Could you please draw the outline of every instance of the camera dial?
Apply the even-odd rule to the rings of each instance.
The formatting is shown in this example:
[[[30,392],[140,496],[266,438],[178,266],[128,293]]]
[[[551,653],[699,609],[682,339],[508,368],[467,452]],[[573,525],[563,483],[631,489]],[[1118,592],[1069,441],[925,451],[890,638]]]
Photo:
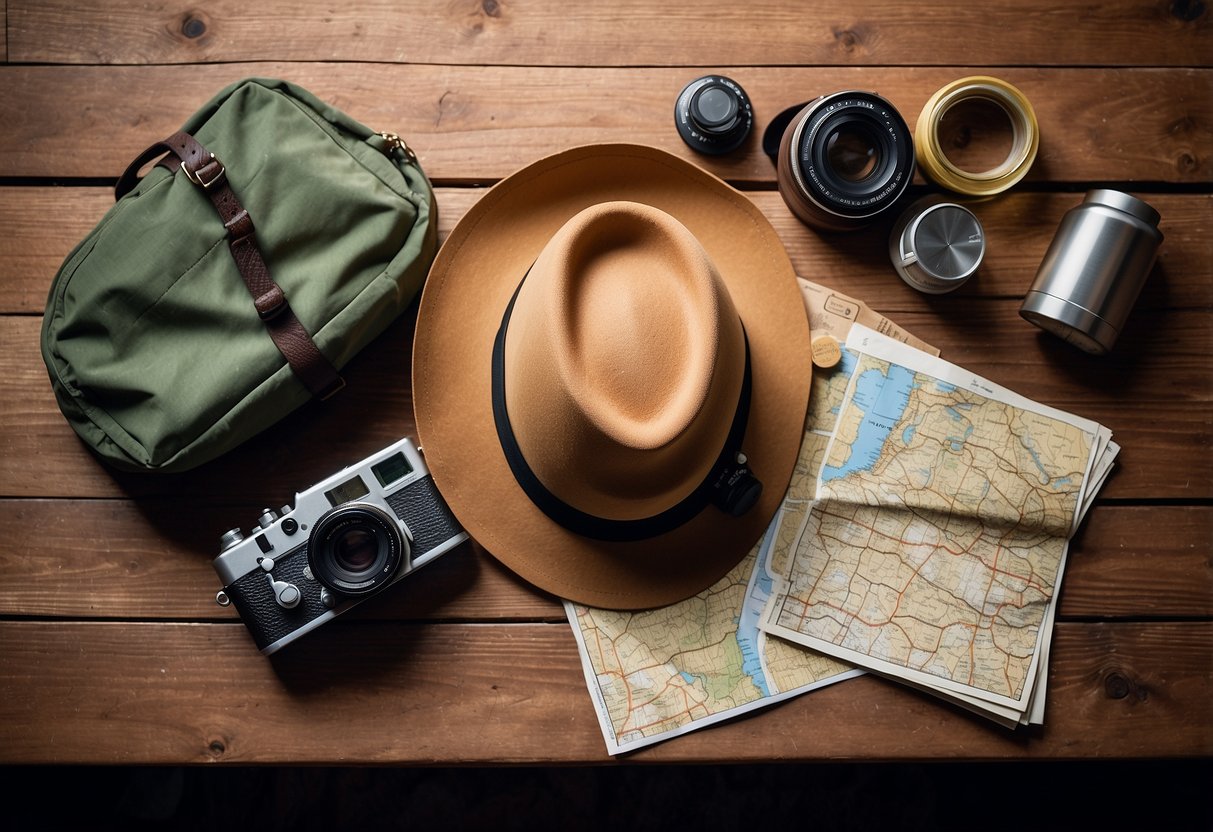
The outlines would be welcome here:
[[[753,111],[747,95],[735,81],[723,76],[710,75],[695,79],[683,89],[677,98],[675,110],[675,123],[681,137],[693,150],[710,155],[718,155],[730,152],[740,146],[750,134],[753,122]]]
[[[409,556],[409,544],[401,533],[395,520],[378,507],[364,503],[346,503],[324,514],[312,529],[308,545],[308,563],[315,578],[326,586],[344,595],[366,595],[386,584]]]

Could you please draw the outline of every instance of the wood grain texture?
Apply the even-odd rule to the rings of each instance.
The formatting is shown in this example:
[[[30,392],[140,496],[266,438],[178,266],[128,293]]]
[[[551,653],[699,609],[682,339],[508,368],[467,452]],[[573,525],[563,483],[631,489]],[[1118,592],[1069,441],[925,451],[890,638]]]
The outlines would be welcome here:
[[[928,298],[904,285],[892,271],[884,245],[893,219],[853,234],[819,234],[795,219],[776,192],[750,192],[746,194],[759,206],[780,235],[798,273],[867,301],[880,312],[920,311],[964,305],[971,298],[1023,298],[1064,213],[1081,202],[1081,195],[1011,192],[1001,198],[972,206],[985,228],[989,250],[980,273],[950,298]],[[76,244],[83,239],[113,203],[112,190],[104,187],[26,187],[0,187],[0,226],[8,232],[0,237],[0,313],[40,313],[44,308],[51,279]],[[1213,197],[1205,195],[1138,194],[1162,213],[1160,228],[1165,238],[1156,267],[1136,305],[1136,310],[1213,307]],[[443,240],[463,214],[486,192],[479,188],[438,188],[439,230]]]
[[[261,763],[268,762],[366,764],[597,762],[608,760],[582,676],[573,638],[565,625],[409,625],[337,621],[311,635],[307,648],[281,652],[273,663],[260,656],[239,624],[46,623],[0,622],[0,759],[7,763]],[[842,682],[756,715],[638,752],[629,759],[647,762],[896,759],[1098,758],[1203,756],[1213,752],[1213,685],[1207,672],[1213,657],[1213,624],[1059,624],[1054,637],[1045,727],[1011,732],[890,682],[870,677]]]
[[[250,526],[265,503],[281,504],[292,496],[257,503],[203,502],[185,508],[173,499],[119,500],[0,500],[0,615],[207,621],[239,621],[237,610],[218,606],[213,598],[222,585],[212,566],[221,532],[236,525]],[[563,609],[555,598],[532,588],[475,545],[468,544],[453,551],[382,595],[349,612],[346,617],[399,620],[458,620],[492,622],[519,620],[563,620]]]
[[[288,77],[375,129],[397,131],[416,149],[428,175],[439,183],[492,181],[544,156],[578,144],[625,141],[654,145],[698,162],[730,181],[772,183],[775,169],[759,149],[761,128],[783,108],[844,88],[875,89],[891,100],[912,126],[927,98],[944,84],[977,71],[971,66],[928,68],[718,68],[734,76],[749,91],[757,116],[757,129],[745,147],[726,157],[698,157],[678,139],[673,123],[673,103],[680,89],[701,70],[646,68],[638,69],[255,63],[196,66],[112,67],[0,66],[0,124],[0,177],[116,177],[146,146],[178,129],[184,120],[225,85],[249,75]],[[1020,88],[1033,104],[1041,127],[1040,153],[1027,179],[1034,182],[1069,183],[1094,181],[1208,183],[1213,159],[1213,69],[1007,69],[997,73]]]
[[[594,764],[608,761],[562,606],[468,544],[269,661],[259,656],[235,612],[212,602],[220,583],[211,566],[218,533],[415,429],[409,369],[416,305],[345,369],[349,389],[329,402],[308,404],[248,446],[184,475],[116,474],[90,455],[57,410],[37,345],[51,275],[112,202],[107,186],[146,145],[170,133],[224,85],[252,75],[290,78],[370,126],[403,134],[438,187],[441,237],[495,182],[543,156],[581,143],[629,141],[657,146],[697,163],[745,190],[780,234],[799,274],[861,299],[943,350],[943,357],[1028,396],[1108,425],[1125,450],[1070,550],[1054,637],[1045,728],[1011,732],[888,681],[866,676],[631,756],[639,764],[755,761],[1213,758],[1213,114],[1213,26],[1208,3],[1134,0],[1078,5],[1049,0],[813,3],[637,0],[572,5],[554,0],[352,0],[339,4],[66,0],[0,0],[0,373],[7,383],[0,397],[0,763],[286,764]],[[781,109],[837,89],[874,89],[893,101],[912,127],[925,100],[943,84],[969,74],[994,74],[1020,87],[1034,105],[1041,128],[1041,153],[1026,182],[1000,198],[971,205],[987,228],[988,256],[979,276],[954,295],[929,299],[904,286],[889,268],[886,249],[891,218],[855,235],[821,235],[795,220],[775,190],[774,168],[758,147],[762,129]],[[1087,188],[1109,185],[1138,193],[1162,212],[1165,241],[1156,267],[1113,354],[1091,359],[1021,321],[1016,310],[1062,217]],[[677,138],[671,113],[678,90],[709,70],[736,78],[754,101],[756,134],[736,154],[698,157]],[[912,195],[933,190],[917,175]],[[981,157],[980,131],[967,152]]]
[[[955,64],[973,60],[974,44],[981,44],[980,58],[990,65],[1197,65],[1207,62],[1211,41],[1205,5],[1123,0],[1079,7],[1050,0],[1001,1],[978,4],[947,0],[927,5],[868,0],[844,4],[817,2],[791,5],[774,0],[740,3],[716,0],[654,4],[641,0],[574,6],[555,0],[459,0],[449,3],[360,0],[314,10],[283,0],[265,0],[254,5],[228,0],[197,6],[131,1],[82,3],[65,0],[10,0],[10,48],[14,61],[70,63],[195,63],[242,60],[253,54],[268,60],[347,60],[384,62],[555,65],[779,65]]]
[[[211,565],[220,532],[236,524],[248,526],[267,500],[233,504],[208,501],[183,507],[164,498],[136,500],[2,500],[0,508],[0,616],[28,616],[208,621],[238,621],[236,610],[215,605],[213,598],[220,585]],[[1213,563],[1200,541],[1213,540],[1213,506],[1099,506],[1093,511],[1073,543],[1062,582],[1060,617],[1176,618],[1213,616]],[[489,622],[564,618],[557,600],[519,580],[478,547],[468,546],[451,553],[348,615],[353,618],[387,620],[455,620]]]
[[[1199,499],[1213,497],[1213,469],[1206,463],[1213,444],[1213,376],[1208,371],[1213,310],[1176,310],[1133,317],[1114,353],[1103,359],[1087,356],[1019,319],[1017,300],[990,300],[897,314],[898,323],[941,349],[943,357],[1014,391],[1107,425],[1126,448],[1117,471],[1103,492],[1108,497]],[[0,496],[98,497],[173,494],[183,499],[216,493],[262,501],[272,494],[286,495],[414,431],[410,376],[413,311],[408,312],[346,367],[347,389],[328,402],[306,404],[259,438],[258,442],[182,475],[153,475],[112,472],[91,456],[59,412],[38,349],[40,316],[0,316],[0,372],[10,381],[0,414]],[[323,448],[319,453],[302,453],[302,448]]]

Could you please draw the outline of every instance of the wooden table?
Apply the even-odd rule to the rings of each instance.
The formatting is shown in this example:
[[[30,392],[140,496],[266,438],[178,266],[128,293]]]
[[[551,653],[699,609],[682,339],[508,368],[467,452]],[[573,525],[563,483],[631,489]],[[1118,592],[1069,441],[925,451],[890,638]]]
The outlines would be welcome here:
[[[291,78],[376,129],[400,132],[417,151],[437,189],[444,235],[491,183],[543,155],[597,140],[646,142],[693,160],[747,191],[781,234],[799,274],[860,298],[940,348],[944,357],[1030,397],[1106,424],[1125,451],[1072,549],[1054,637],[1045,727],[1010,732],[897,685],[869,677],[838,684],[748,718],[641,751],[633,761],[721,761],[1208,757],[1213,751],[1213,518],[1211,327],[1213,323],[1213,21],[1205,3],[1122,0],[1073,8],[1052,0],[816,3],[627,1],[574,7],[558,0],[490,0],[443,3],[352,0],[311,12],[295,3],[10,0],[0,8],[0,226],[0,652],[0,761],[108,763],[581,763],[607,760],[570,632],[557,600],[532,589],[470,546],[269,662],[258,654],[233,610],[216,607],[212,561],[220,532],[414,429],[409,377],[413,308],[347,368],[348,389],[329,403],[304,407],[251,447],[181,476],[115,475],[86,452],[56,408],[37,345],[47,287],[61,260],[112,203],[111,186],[128,161],[231,81],[251,74]],[[1026,181],[1001,198],[974,206],[989,234],[988,258],[978,279],[953,296],[926,299],[901,283],[886,260],[887,223],[854,235],[819,235],[792,218],[774,188],[773,168],[755,140],[723,159],[697,157],[680,142],[672,121],[673,100],[684,83],[714,70],[740,81],[754,100],[758,131],[782,108],[840,88],[878,89],[913,123],[927,96],[952,79],[985,71],[1018,85],[1036,107],[1042,133],[1040,156]],[[1095,183],[1134,191],[1160,210],[1165,241],[1154,273],[1113,356],[1094,359],[1040,333],[1016,311],[1062,215]]]

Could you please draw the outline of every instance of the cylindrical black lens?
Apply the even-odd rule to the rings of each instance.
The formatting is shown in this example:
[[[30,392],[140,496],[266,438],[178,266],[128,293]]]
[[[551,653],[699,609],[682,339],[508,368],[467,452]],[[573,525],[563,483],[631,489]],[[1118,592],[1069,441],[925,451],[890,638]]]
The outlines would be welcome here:
[[[785,127],[776,158],[779,191],[792,211],[805,223],[830,230],[852,230],[865,226],[897,202],[912,178],[915,160],[911,134],[902,117],[890,103],[874,93],[846,91],[819,98],[805,106]]]
[[[878,139],[863,125],[851,125],[836,130],[826,139],[826,158],[833,172],[847,182],[858,183],[870,176],[880,163],[880,148]]]
[[[386,584],[396,572],[407,554],[407,545],[394,518],[376,506],[359,503],[349,503],[337,507],[323,515],[313,528],[308,545],[308,561],[315,578],[333,590],[348,595],[365,595]]]
[[[344,530],[335,537],[331,545],[336,565],[354,574],[363,574],[374,565],[380,554],[378,538],[372,530],[358,527],[352,527]]]
[[[726,77],[713,75],[699,78],[687,85],[678,96],[675,107],[675,123],[681,137],[693,150],[710,155],[724,154],[739,147],[749,135],[753,121],[752,107],[744,90],[734,81]]]

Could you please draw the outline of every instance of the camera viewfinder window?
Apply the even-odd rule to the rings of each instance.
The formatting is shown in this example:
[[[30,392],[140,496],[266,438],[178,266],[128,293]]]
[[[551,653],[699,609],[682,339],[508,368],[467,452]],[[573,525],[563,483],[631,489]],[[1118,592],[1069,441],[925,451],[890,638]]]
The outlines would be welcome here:
[[[358,499],[367,495],[370,491],[359,475],[354,477],[325,492],[327,498],[333,507]]]
[[[411,473],[412,469],[403,453],[398,453],[371,467],[381,486],[386,487]]]

